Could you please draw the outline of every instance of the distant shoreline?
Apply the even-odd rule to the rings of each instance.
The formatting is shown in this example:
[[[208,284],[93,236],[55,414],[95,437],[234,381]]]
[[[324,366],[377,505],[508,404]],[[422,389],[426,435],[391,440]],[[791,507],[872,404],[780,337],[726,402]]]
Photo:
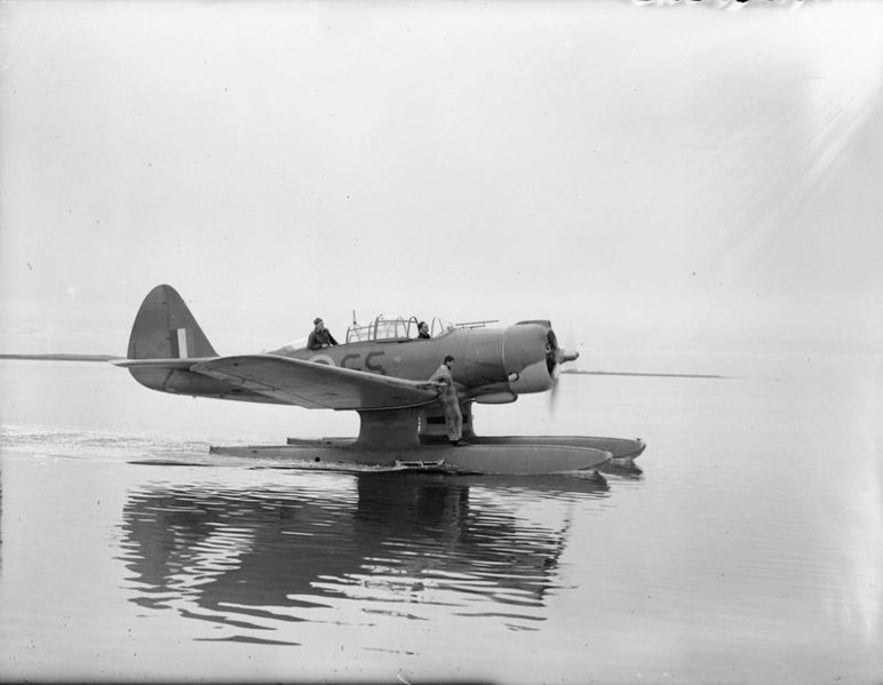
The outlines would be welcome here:
[[[50,361],[78,361],[105,362],[115,358],[110,355],[100,355],[70,354],[58,353],[56,354],[0,354],[0,359],[25,360]]]
[[[118,358],[110,355],[53,353],[47,354],[0,354],[0,359],[19,360],[52,361],[71,361],[106,362]],[[665,378],[693,378],[716,379],[732,378],[728,376],[709,374],[645,373],[641,372],[597,371],[570,370],[562,370],[561,374],[612,376],[660,377]]]
[[[672,378],[693,378],[716,379],[724,379],[731,378],[730,376],[707,374],[686,374],[664,373],[625,372],[592,371],[571,370],[562,370],[561,374],[588,375],[617,376],[661,377]]]

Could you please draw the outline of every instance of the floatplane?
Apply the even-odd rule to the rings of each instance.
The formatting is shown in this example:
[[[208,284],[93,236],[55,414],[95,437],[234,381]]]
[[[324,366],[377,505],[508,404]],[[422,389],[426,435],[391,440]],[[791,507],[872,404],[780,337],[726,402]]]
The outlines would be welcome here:
[[[211,454],[283,460],[289,468],[396,471],[411,470],[464,474],[530,475],[563,473],[598,476],[598,468],[609,463],[629,467],[646,447],[640,439],[575,436],[480,436],[475,432],[472,405],[513,403],[522,394],[555,391],[561,365],[576,359],[579,352],[562,349],[548,320],[526,320],[507,327],[491,326],[485,321],[451,325],[434,318],[430,338],[418,337],[416,318],[377,318],[365,326],[352,323],[342,344],[315,351],[295,344],[259,354],[226,356],[218,355],[175,288],[160,284],[145,297],[133,324],[126,359],[113,360],[147,388],[173,394],[356,412],[360,415],[360,431],[356,438],[288,439],[285,445],[210,447]],[[448,444],[439,385],[427,381],[447,354],[457,359],[453,377],[462,414],[464,447]]]

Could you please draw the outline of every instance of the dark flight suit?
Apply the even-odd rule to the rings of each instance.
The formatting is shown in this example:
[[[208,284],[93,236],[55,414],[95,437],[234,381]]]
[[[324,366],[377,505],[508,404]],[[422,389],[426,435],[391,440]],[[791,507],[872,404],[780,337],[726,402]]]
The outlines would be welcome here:
[[[313,330],[309,336],[307,346],[309,350],[316,350],[332,346],[338,344],[328,329],[324,329],[320,331]]]

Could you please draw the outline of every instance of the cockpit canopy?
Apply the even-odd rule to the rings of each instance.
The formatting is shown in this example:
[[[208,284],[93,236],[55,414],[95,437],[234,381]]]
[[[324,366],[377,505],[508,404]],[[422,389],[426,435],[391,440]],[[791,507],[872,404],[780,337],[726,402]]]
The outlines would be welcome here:
[[[403,341],[418,338],[418,319],[413,316],[406,318],[402,317],[388,318],[380,315],[368,324],[360,325],[354,322],[347,330],[346,343],[388,341]],[[434,316],[429,324],[431,337],[436,337],[455,329],[455,325]]]
[[[355,322],[347,329],[345,343],[382,342],[404,342],[418,339],[418,325],[420,321],[415,316],[407,317],[385,317],[381,314],[368,324],[362,325]],[[472,321],[454,324],[439,317],[434,317],[426,322],[430,329],[430,338],[436,338],[458,329],[471,328],[479,328],[499,321],[495,320]],[[266,354],[284,355],[303,349],[307,346],[307,338],[302,338],[291,342],[277,349],[265,351]]]

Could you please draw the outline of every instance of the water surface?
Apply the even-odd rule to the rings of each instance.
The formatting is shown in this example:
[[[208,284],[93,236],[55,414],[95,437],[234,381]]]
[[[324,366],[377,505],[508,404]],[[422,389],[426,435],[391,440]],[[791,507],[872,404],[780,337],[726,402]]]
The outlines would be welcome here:
[[[93,363],[4,361],[0,363],[3,432],[0,444],[0,673],[4,679],[135,679],[431,681],[441,678],[511,682],[881,682],[882,546],[877,385],[860,365],[817,373],[762,374],[723,379],[565,376],[554,416],[543,398],[523,398],[513,406],[477,408],[477,429],[486,434],[544,433],[639,436],[648,442],[641,474],[611,473],[606,486],[569,478],[495,478],[326,473],[257,468],[208,458],[208,443],[274,443],[288,435],[317,436],[355,433],[357,422],[350,415],[172,397],[141,389],[120,369]],[[132,463],[146,460],[187,461],[187,467]]]

